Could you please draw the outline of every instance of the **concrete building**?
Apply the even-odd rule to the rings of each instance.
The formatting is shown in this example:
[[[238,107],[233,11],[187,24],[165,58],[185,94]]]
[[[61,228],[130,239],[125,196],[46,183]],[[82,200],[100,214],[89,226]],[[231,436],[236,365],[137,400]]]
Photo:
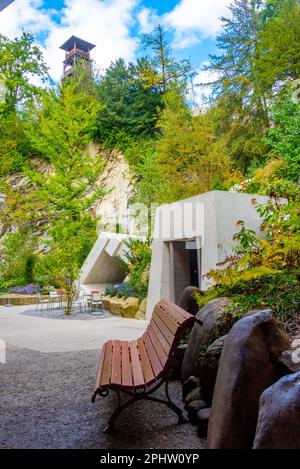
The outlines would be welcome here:
[[[156,213],[152,252],[152,257],[148,295],[147,320],[151,315],[155,304],[162,298],[167,298],[176,303],[185,287],[193,285],[205,290],[209,285],[208,279],[203,276],[232,253],[233,241],[233,235],[240,230],[235,224],[240,220],[245,222],[247,227],[259,233],[261,221],[259,215],[251,203],[254,198],[260,203],[266,203],[269,197],[222,191],[212,191],[198,196],[171,204],[159,207]]]

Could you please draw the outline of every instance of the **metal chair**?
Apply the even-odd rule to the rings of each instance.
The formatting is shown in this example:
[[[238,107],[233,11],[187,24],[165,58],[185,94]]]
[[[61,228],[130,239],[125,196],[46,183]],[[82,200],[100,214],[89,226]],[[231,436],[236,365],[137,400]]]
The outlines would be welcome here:
[[[38,300],[39,300],[37,304],[36,310],[39,310],[39,306],[41,311],[42,310],[44,305],[52,305],[52,301],[50,297],[49,298],[45,298],[39,293],[37,293]]]

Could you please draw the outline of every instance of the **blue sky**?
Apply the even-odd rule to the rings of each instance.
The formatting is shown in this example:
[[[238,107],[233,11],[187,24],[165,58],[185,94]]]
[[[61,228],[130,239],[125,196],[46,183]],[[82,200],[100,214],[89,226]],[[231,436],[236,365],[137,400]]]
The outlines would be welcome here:
[[[167,34],[175,55],[178,59],[190,58],[193,65],[198,71],[198,80],[207,81],[208,77],[201,69],[208,59],[208,54],[216,51],[215,39],[221,28],[221,23],[219,19],[222,15],[228,15],[229,0],[77,0],[15,0],[7,9],[0,13],[0,32],[12,38],[21,33],[22,29],[32,32],[43,50],[53,78],[58,80],[62,72],[63,51],[58,50],[60,45],[73,34],[98,45],[93,52],[93,58],[100,69],[105,69],[110,63],[121,56],[127,61],[133,61],[143,53],[140,41],[141,34],[150,32],[156,24],[162,24]]]

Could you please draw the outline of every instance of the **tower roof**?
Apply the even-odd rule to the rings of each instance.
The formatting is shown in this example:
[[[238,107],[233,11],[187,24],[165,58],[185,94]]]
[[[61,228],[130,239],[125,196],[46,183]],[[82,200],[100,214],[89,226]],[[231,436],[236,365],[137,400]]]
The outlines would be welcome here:
[[[79,38],[73,35],[59,48],[66,51],[67,51],[71,50],[74,46],[76,43],[76,46],[80,49],[85,52],[89,52],[96,47],[95,45]]]

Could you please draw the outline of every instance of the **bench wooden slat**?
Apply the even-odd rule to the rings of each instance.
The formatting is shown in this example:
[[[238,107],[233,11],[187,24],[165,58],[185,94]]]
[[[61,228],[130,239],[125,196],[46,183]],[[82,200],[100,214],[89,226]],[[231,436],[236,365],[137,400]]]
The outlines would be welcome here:
[[[155,378],[147,352],[143,341],[142,338],[140,338],[137,340],[141,363],[145,380],[146,384],[152,382]]]
[[[161,331],[164,336],[170,345],[171,347],[174,341],[174,335],[168,328],[158,315],[157,315],[155,311],[152,316],[151,322],[154,322]]]
[[[131,360],[132,373],[133,377],[133,382],[134,386],[141,386],[145,384],[145,382],[141,366],[138,350],[138,346],[137,341],[133,341],[129,343],[129,344]]]
[[[172,303],[168,300],[162,300],[160,303],[162,306],[167,308],[168,314],[173,315],[177,315],[184,320],[181,321],[181,323],[185,321],[186,320],[190,320],[191,318],[191,314],[179,307],[179,306]]]
[[[151,326],[158,338],[166,354],[169,355],[171,348],[171,346],[159,328],[154,320],[151,321]]]
[[[106,345],[105,354],[102,371],[100,385],[103,386],[110,384],[111,372],[112,351],[113,349],[112,345],[112,341],[108,341]]]
[[[121,345],[122,375],[122,385],[126,387],[133,387],[132,372],[130,358],[129,349],[129,345],[127,341],[123,341],[122,340]]]
[[[143,336],[143,340],[152,368],[153,372],[156,378],[162,371],[163,367],[154,349],[151,341],[146,331]]]
[[[101,379],[103,366],[105,355],[107,343],[105,343],[103,347],[101,352],[100,357],[99,363],[97,371],[96,384],[95,389],[97,389],[101,384]]]
[[[168,355],[165,352],[158,338],[150,324],[147,330],[148,336],[149,336],[151,341],[162,366],[164,367],[168,359]]]
[[[164,312],[180,325],[181,325],[189,318],[186,318],[186,316],[182,314],[180,309],[171,308],[171,307],[167,302],[163,302],[160,306],[161,309],[165,311]]]
[[[122,342],[114,340],[113,343],[112,365],[111,374],[111,384],[121,385],[122,383],[121,359],[121,343]]]
[[[155,311],[168,328],[171,332],[175,335],[177,331],[179,326],[178,323],[169,316],[161,309],[159,305],[156,305],[155,307]]]
[[[171,355],[175,351],[182,330],[195,322],[195,318],[191,315],[172,303],[168,300],[163,300],[155,306],[151,320],[146,331],[141,338],[137,340],[128,342],[128,341],[111,340],[106,343],[101,351],[100,360],[97,372],[96,385],[93,397],[104,389],[109,387],[122,388],[122,387],[132,389],[150,386],[154,382],[168,372],[172,359]]]

